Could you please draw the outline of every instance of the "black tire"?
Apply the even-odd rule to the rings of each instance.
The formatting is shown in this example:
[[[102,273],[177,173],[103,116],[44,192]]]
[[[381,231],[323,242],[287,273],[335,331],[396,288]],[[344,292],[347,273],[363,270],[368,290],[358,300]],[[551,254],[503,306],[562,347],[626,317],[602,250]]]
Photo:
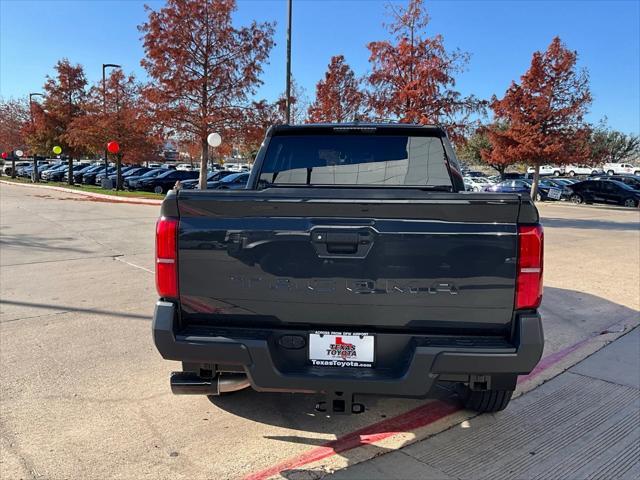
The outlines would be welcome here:
[[[562,174],[561,173],[560,171],[554,171],[554,176],[558,177]]]
[[[572,194],[570,198],[570,201],[575,204],[581,204],[585,201],[584,200],[581,195],[576,194]]]
[[[569,175],[570,177],[574,177],[576,175],[575,172],[576,171],[571,170],[570,172],[569,170]]]
[[[608,170],[607,173],[607,175],[614,175],[615,172],[612,170]]]
[[[478,391],[468,390],[466,397],[463,401],[465,408],[480,413],[491,413],[501,411],[505,409],[510,401],[513,393],[513,390],[492,390]]]
[[[154,187],[154,193],[159,194],[165,193],[164,188],[164,187],[158,185]]]
[[[637,206],[637,203],[635,199],[631,198],[628,198],[623,201],[623,206],[627,207],[634,208]]]
[[[634,171],[634,175],[639,176],[640,176],[640,170],[636,170],[638,171]]]

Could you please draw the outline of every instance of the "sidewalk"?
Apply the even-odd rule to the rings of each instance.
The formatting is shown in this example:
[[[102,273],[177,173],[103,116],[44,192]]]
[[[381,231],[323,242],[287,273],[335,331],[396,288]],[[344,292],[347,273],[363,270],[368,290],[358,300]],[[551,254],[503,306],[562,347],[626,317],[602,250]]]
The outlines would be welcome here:
[[[492,415],[484,415],[473,418],[432,437],[402,449],[337,472],[330,479],[482,479],[640,479],[640,326],[540,387],[512,401],[505,411]]]

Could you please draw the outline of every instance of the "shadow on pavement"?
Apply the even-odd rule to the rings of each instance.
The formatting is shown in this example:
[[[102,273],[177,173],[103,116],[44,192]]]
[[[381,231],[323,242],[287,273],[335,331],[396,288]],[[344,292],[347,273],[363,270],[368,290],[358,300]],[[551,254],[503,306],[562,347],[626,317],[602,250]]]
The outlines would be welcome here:
[[[602,220],[580,219],[548,218],[543,216],[541,220],[543,226],[558,228],[587,229],[616,231],[640,231],[640,222],[619,222]]]
[[[329,441],[306,435],[269,435],[264,438],[277,441],[308,445],[314,447],[322,446],[334,451],[347,459],[347,464],[362,462],[363,452],[350,451],[365,444],[370,451],[366,455],[366,459],[389,451],[352,438],[355,431],[366,428],[366,435],[373,435],[377,433],[406,431],[396,425],[393,417],[417,408],[429,410],[428,400],[404,399],[395,399],[373,396],[357,396],[367,407],[367,411],[360,415],[330,417],[313,411],[313,406],[320,396],[282,393],[261,393],[248,389],[229,396],[209,397],[212,403],[226,412],[276,427],[334,435],[338,440]],[[547,338],[547,346],[551,348],[551,353],[545,347],[545,356],[590,336],[606,333],[606,329],[614,323],[638,320],[640,312],[587,293],[558,288],[546,287],[544,304],[542,310],[543,320],[548,322],[547,336],[555,337],[557,329],[578,332],[574,337],[559,334],[559,338]],[[286,478],[318,478],[328,473],[321,470],[286,467],[279,473]],[[440,402],[433,403],[434,409],[446,404],[459,409],[459,400],[453,391],[442,389],[439,395]],[[393,409],[392,415],[385,407],[392,405]],[[349,446],[343,449],[346,439]],[[494,414],[499,420],[501,413]]]
[[[148,315],[130,313],[107,310],[84,308],[79,308],[66,305],[58,305],[38,303],[18,301],[3,299],[0,300],[0,304],[44,309],[49,310],[55,310],[63,312],[80,312],[108,316],[146,320],[151,320],[153,307],[151,304]],[[21,319],[17,319],[15,320],[8,320],[4,323],[19,320]]]
[[[39,250],[41,251],[60,252],[87,253],[91,253],[91,250],[80,248],[64,246],[52,246],[50,242],[67,242],[75,240],[77,238],[69,237],[48,237],[39,242],[33,235],[25,234],[7,234],[4,231],[0,237],[0,248],[12,247],[16,247]]]

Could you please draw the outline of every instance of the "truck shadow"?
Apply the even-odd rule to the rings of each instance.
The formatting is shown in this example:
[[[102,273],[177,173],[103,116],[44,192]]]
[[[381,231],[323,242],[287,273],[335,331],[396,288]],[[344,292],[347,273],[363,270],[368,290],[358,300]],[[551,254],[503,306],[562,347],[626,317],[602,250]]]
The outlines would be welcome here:
[[[209,398],[215,406],[231,414],[276,427],[341,436],[355,430],[403,413],[427,404],[429,400],[373,396],[356,396],[367,408],[363,414],[346,416],[314,412],[315,403],[323,398],[319,395],[279,393],[262,393],[247,389],[233,394]],[[607,328],[619,322],[638,323],[640,316],[638,311],[587,293],[559,288],[545,287],[545,296],[541,311],[544,320],[546,340],[544,357],[578,342],[585,338],[607,332]],[[271,435],[265,438],[272,440],[323,446],[327,441],[320,438],[292,435]],[[459,405],[460,398],[452,391],[439,388],[438,399],[442,402]]]

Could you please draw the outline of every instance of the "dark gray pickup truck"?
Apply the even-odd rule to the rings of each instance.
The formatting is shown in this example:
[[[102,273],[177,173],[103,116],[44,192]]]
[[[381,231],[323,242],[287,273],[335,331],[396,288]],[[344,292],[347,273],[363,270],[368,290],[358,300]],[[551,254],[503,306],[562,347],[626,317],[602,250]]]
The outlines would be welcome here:
[[[323,394],[316,408],[334,413],[360,413],[365,409],[361,399],[368,394],[428,398],[439,385],[456,384],[467,408],[489,413],[505,408],[515,387],[517,375],[530,373],[540,359],[544,341],[539,309],[542,293],[543,234],[537,210],[527,195],[465,192],[458,162],[443,129],[432,126],[373,124],[273,126],[258,153],[246,190],[226,191],[181,190],[167,194],[156,230],[156,278],[159,297],[152,326],[155,345],[165,359],[182,361],[183,371],[171,374],[173,393],[218,395],[251,386],[255,390]]]

